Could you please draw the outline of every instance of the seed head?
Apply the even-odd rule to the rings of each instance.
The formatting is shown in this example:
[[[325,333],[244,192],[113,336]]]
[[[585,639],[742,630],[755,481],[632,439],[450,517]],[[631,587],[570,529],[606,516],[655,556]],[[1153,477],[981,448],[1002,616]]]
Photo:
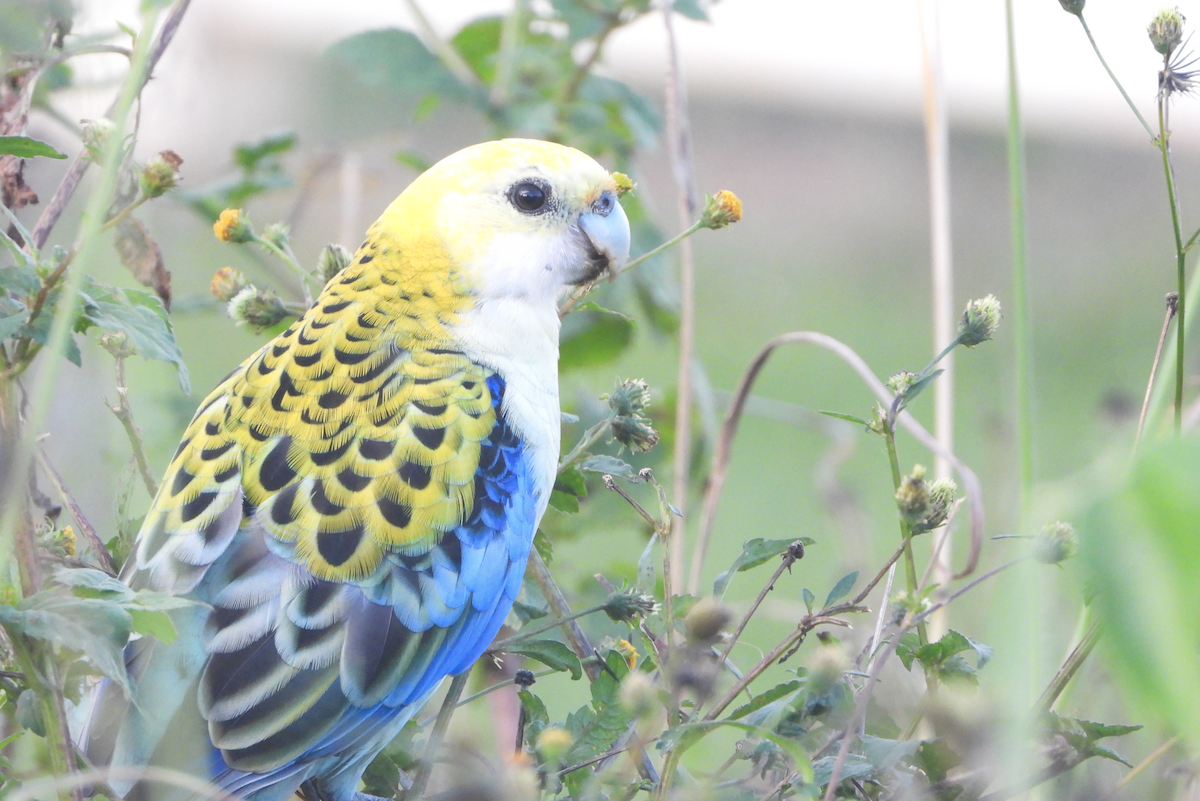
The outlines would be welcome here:
[[[931,496],[929,484],[924,480],[926,469],[921,465],[915,465],[911,474],[903,477],[900,485],[895,494],[895,499],[902,517],[911,526],[917,526],[923,521],[930,510]]]
[[[959,343],[967,347],[973,347],[994,337],[1001,318],[1001,307],[997,298],[990,294],[984,298],[970,301],[967,306],[959,323],[957,332]]]
[[[929,485],[929,505],[927,513],[921,521],[913,526],[914,533],[933,530],[943,525],[946,521],[956,499],[958,489],[956,484],[951,478],[940,478]]]
[[[713,197],[706,196],[706,206],[700,220],[702,227],[713,229],[718,229],[726,227],[741,220],[743,212],[742,202],[734,193],[728,190],[720,190]]]
[[[261,290],[252,285],[247,285],[228,301],[227,310],[228,315],[240,324],[248,324],[258,329],[273,327],[288,316],[288,311],[276,293],[271,290]]]
[[[659,442],[659,434],[653,427],[650,419],[641,414],[650,405],[650,393],[647,383],[641,379],[627,379],[619,384],[612,393],[601,397],[608,401],[610,408],[615,414],[611,424],[611,439],[633,452],[647,452]]]
[[[1081,16],[1087,0],[1059,0],[1061,6],[1066,11],[1077,16]]]
[[[536,748],[546,762],[556,763],[567,753],[574,741],[573,737],[569,731],[559,727],[551,726],[544,729],[539,735],[536,742]]]
[[[94,162],[98,162],[115,131],[115,124],[106,118],[90,120],[82,120],[80,133],[83,144],[88,153],[88,158]]]
[[[732,620],[732,612],[726,605],[711,597],[705,597],[700,600],[691,608],[685,618],[685,628],[688,640],[694,643],[708,643],[715,642],[722,631]]]
[[[1171,55],[1182,42],[1185,17],[1179,12],[1178,8],[1160,10],[1152,20],[1147,30],[1148,35],[1156,51],[1169,59]]]
[[[284,223],[275,223],[262,230],[261,238],[272,245],[281,250],[285,249],[288,245],[289,241],[290,227]]]
[[[1078,536],[1073,526],[1069,523],[1058,521],[1044,527],[1034,540],[1034,558],[1046,564],[1059,564],[1074,555],[1078,548]]]
[[[210,292],[219,300],[227,303],[233,299],[237,294],[250,285],[248,280],[242,271],[226,266],[216,271],[210,285]]]
[[[144,196],[151,198],[160,197],[177,184],[179,177],[178,169],[183,160],[175,153],[169,150],[164,150],[142,169],[139,179],[139,185]]]
[[[647,718],[654,714],[659,705],[658,693],[652,681],[643,671],[632,671],[621,681],[620,700],[623,706],[636,718]]]
[[[614,621],[631,623],[658,612],[660,607],[656,599],[649,595],[633,590],[614,593],[609,597],[603,611]]]
[[[353,255],[345,248],[338,244],[329,244],[324,247],[319,255],[317,273],[323,283],[328,283],[332,278],[349,264]]]
[[[214,232],[218,239],[225,242],[244,243],[251,241],[254,237],[254,232],[249,223],[242,218],[242,211],[238,209],[224,209],[213,227]]]
[[[891,376],[887,383],[887,388],[895,395],[903,395],[916,381],[918,375],[902,369],[901,371]]]
[[[626,175],[620,172],[613,172],[611,176],[616,186],[618,196],[634,191],[637,187],[632,180]]]

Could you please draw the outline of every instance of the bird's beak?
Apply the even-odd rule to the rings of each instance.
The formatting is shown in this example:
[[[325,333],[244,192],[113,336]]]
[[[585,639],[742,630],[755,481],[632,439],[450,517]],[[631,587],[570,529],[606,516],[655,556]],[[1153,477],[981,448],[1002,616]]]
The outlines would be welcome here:
[[[608,203],[597,202],[590,211],[580,216],[578,225],[587,241],[589,255],[585,269],[579,279],[571,282],[578,285],[594,280],[607,270],[612,278],[617,275],[628,259],[630,244],[630,231],[628,219],[623,209],[613,196]]]

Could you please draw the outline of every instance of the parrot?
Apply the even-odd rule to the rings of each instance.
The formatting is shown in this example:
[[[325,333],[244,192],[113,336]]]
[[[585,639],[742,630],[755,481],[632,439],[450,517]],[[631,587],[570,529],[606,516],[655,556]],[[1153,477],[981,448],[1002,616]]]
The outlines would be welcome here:
[[[368,230],[365,241],[301,317],[234,369],[201,404],[182,437],[120,575],[125,583],[196,602],[172,613],[178,636],[170,643],[143,636],[125,646],[131,693],[104,678],[87,697],[75,742],[91,764],[124,768],[108,785],[126,799],[180,798],[180,791],[129,778],[130,770],[152,765],[183,771],[247,801],[282,801],[296,793],[309,801],[363,801],[361,774],[446,677],[467,671],[495,638],[520,590],[529,552],[557,473],[561,419],[558,390],[558,302],[567,290],[619,271],[629,256],[630,230],[614,177],[584,152],[548,141],[508,139],[474,145],[448,156],[418,176]]]

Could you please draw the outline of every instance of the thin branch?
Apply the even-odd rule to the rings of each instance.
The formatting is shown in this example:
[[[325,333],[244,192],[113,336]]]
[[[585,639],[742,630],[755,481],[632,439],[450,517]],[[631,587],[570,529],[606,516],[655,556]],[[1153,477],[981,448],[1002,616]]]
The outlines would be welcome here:
[[[562,627],[567,636],[569,645],[583,664],[584,670],[590,681],[596,681],[603,669],[594,661],[584,661],[595,654],[595,650],[577,622],[571,618],[572,612],[569,604],[554,580],[540,554],[534,549],[529,556],[528,571],[539,587],[555,615],[564,620]]]
[[[462,692],[465,687],[471,671],[467,669],[454,677],[443,701],[433,729],[430,734],[420,766],[404,796],[405,801],[420,801],[423,795],[434,766],[436,757]]]
[[[566,624],[571,621],[604,610],[608,603],[607,601],[597,604],[542,624],[527,628],[523,628],[514,635],[493,643],[488,647],[487,651],[493,653],[501,653],[506,651],[508,647],[550,630]]]
[[[128,402],[128,389],[125,376],[125,356],[118,346],[110,350],[114,358],[118,401],[117,405],[106,405],[121,423],[126,432],[142,480],[151,498],[158,494],[158,485],[151,470],[142,439],[133,417],[132,410]]]
[[[102,569],[115,577],[118,571],[106,547],[66,487],[60,475],[52,465],[44,450],[39,447],[35,453],[39,466],[54,486],[64,504],[68,508],[80,531],[88,541]]]
[[[83,175],[92,162],[86,147],[75,158],[37,222],[32,232],[32,240],[35,247],[40,249],[45,243],[50,233],[58,221],[76,190]],[[148,53],[147,66],[141,82],[133,94],[138,94],[152,75],[155,67],[174,37],[191,0],[177,0],[168,12]],[[110,107],[105,116],[110,120],[120,104],[119,98]]]
[[[762,589],[730,637],[727,645],[721,655],[719,660],[722,664],[728,659],[731,652],[752,617],[756,612],[768,593],[774,589],[776,583],[786,570],[790,573],[792,567],[804,554],[803,545],[798,541],[786,549],[782,557],[780,565],[764,585]]]
[[[692,376],[694,367],[695,305],[695,280],[693,252],[690,239],[684,239],[680,252],[680,280],[681,302],[675,419],[674,467],[672,495],[681,513],[673,522],[669,543],[673,585],[681,586],[690,475],[691,447]],[[666,139],[678,189],[678,216],[680,226],[687,226],[696,216],[698,203],[692,156],[692,145],[687,110],[686,90],[674,24],[673,2],[663,4],[663,16],[667,40],[667,67],[665,101],[666,119]],[[688,587],[692,595],[697,591],[701,558],[699,553],[694,556]],[[672,777],[664,774],[662,782],[669,783]]]
[[[1086,660],[1100,639],[1101,634],[1098,621],[1093,623],[1068,656],[1038,700],[1035,706],[1035,715],[1040,715],[1050,711],[1061,694]]]
[[[751,391],[759,374],[774,351],[782,345],[805,343],[824,348],[834,353],[852,368],[884,404],[891,404],[893,396],[854,350],[840,341],[819,332],[792,332],[775,338],[768,342],[751,363],[736,391],[717,441],[702,510],[696,546],[698,552],[707,546],[720,499],[728,473],[733,443]],[[971,547],[966,567],[954,577],[963,577],[973,572],[978,562],[984,535],[984,515],[981,484],[975,473],[952,452],[946,450],[906,410],[896,418],[920,443],[935,453],[946,457],[961,478],[970,512]]]
[[[1077,15],[1090,43],[1097,57],[1112,81],[1117,88],[1128,105],[1149,136],[1153,139],[1155,134],[1150,126],[1141,114],[1132,100],[1105,60],[1081,11]]]
[[[1171,321],[1175,317],[1179,304],[1179,293],[1173,291],[1166,294],[1166,308],[1164,319],[1151,369],[1143,404],[1140,412],[1134,446],[1134,451],[1138,449],[1142,437],[1156,377],[1161,360],[1164,346]]]

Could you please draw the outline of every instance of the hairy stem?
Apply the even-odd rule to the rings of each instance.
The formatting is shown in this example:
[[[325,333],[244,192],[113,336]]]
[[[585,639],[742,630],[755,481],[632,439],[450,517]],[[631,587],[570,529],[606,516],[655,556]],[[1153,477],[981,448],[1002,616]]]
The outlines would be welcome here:
[[[151,470],[142,439],[133,417],[132,410],[128,402],[128,389],[125,376],[125,356],[114,353],[116,380],[117,404],[109,408],[121,423],[127,434],[140,475],[151,498],[157,495],[158,485]]]
[[[1170,134],[1166,120],[1168,100],[1161,90],[1158,100],[1159,137],[1157,142],[1161,155],[1168,194],[1176,252],[1177,290],[1179,294],[1176,330],[1176,365],[1174,407],[1174,428],[1177,435],[1181,432],[1185,373],[1185,352],[1186,288],[1186,254],[1183,244],[1180,224],[1178,202],[1170,156],[1169,140]]]

